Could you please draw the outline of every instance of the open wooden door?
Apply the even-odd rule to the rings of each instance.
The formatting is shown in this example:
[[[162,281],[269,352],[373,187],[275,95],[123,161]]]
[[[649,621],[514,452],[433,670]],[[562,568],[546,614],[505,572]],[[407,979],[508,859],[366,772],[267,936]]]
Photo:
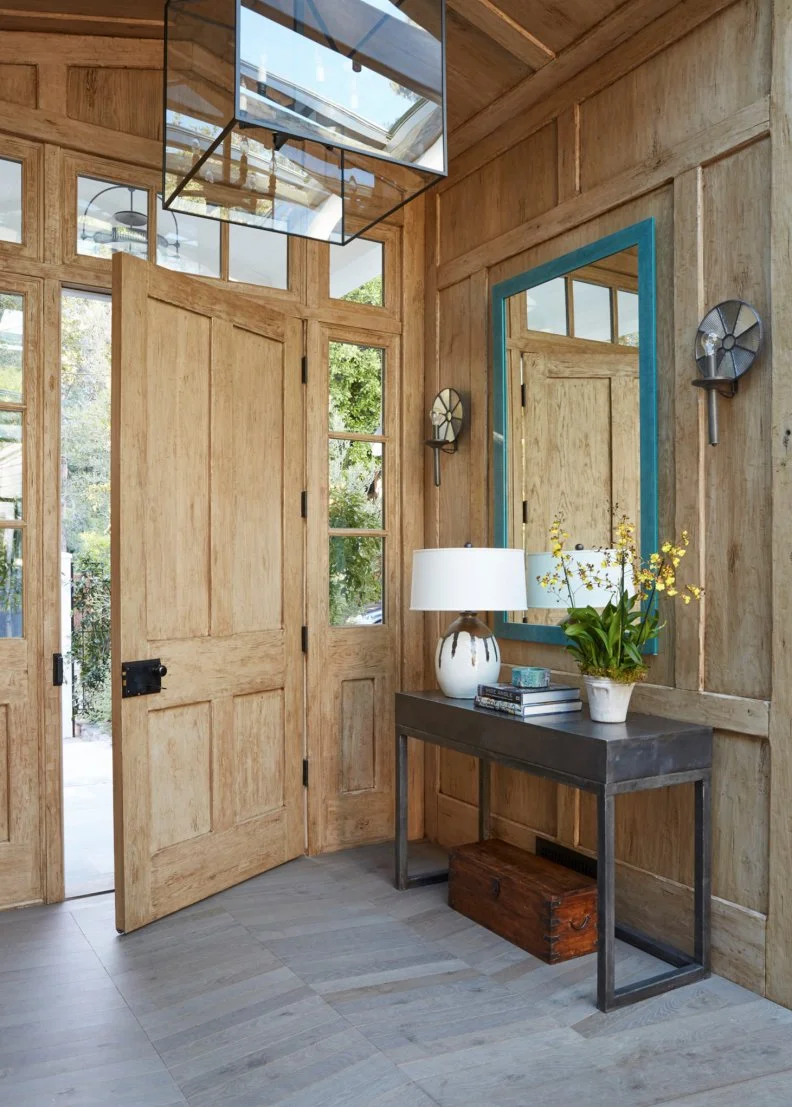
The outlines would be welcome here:
[[[113,747],[114,755],[117,928],[127,932],[297,856],[304,850],[303,754],[303,540],[300,504],[304,458],[300,375],[301,325],[236,294],[117,253],[113,273],[112,550]],[[157,660],[168,669],[160,693],[128,697],[122,691],[122,664]]]

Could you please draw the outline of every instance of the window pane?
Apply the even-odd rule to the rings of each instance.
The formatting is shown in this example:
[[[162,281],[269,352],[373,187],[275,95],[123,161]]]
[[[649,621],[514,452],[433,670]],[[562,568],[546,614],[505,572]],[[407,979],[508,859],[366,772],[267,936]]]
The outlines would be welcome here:
[[[383,622],[383,567],[384,539],[377,537],[331,537],[329,541],[330,569],[329,588],[330,622],[333,626],[356,625],[375,625]]]
[[[23,398],[24,313],[24,300],[22,296],[0,292],[0,402],[13,403],[21,403]]]
[[[23,621],[22,616],[23,592],[22,533],[20,529],[0,529],[0,638],[19,638],[23,636]]]
[[[329,527],[344,529],[379,529],[383,527],[383,447],[381,443],[354,442],[333,440],[329,444]]]
[[[374,434],[381,433],[383,422],[383,394],[384,350],[380,348],[360,346],[354,344],[331,342],[329,350],[330,405],[329,416],[330,430]]]
[[[87,177],[78,177],[78,211],[77,254],[106,258],[119,251],[126,252],[145,259],[148,255],[148,191]]]
[[[575,337],[602,342],[612,342],[611,300],[609,287],[573,280],[574,330]]]
[[[23,226],[22,209],[22,163],[0,158],[0,241],[16,243],[21,243]]]
[[[528,318],[528,329],[560,335],[568,335],[567,320],[566,285],[565,278],[557,278],[527,290]]]
[[[284,234],[229,224],[229,280],[288,290],[288,237]]]
[[[346,246],[330,245],[330,294],[331,298],[372,305],[382,305],[384,301],[383,274],[383,262],[384,248],[382,243],[364,239],[355,239]]]
[[[220,277],[220,223],[216,220],[168,211],[163,208],[161,198],[158,194],[157,199],[157,265],[177,271],[211,277]]]
[[[617,295],[618,325],[619,332],[618,339],[619,344],[635,347],[639,347],[639,295],[633,292],[618,290]]]
[[[0,520],[18,520],[22,518],[23,469],[22,458],[22,412],[0,411]]]

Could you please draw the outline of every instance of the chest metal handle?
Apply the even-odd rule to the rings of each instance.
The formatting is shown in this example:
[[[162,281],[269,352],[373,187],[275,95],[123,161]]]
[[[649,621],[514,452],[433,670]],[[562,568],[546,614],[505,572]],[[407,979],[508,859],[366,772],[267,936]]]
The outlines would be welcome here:
[[[581,923],[570,922],[571,928],[577,931],[581,931],[585,930],[588,926],[591,920],[591,915],[586,915]]]
[[[490,890],[493,898],[496,899],[500,896],[501,886],[500,880],[496,877],[492,877],[490,881]]]

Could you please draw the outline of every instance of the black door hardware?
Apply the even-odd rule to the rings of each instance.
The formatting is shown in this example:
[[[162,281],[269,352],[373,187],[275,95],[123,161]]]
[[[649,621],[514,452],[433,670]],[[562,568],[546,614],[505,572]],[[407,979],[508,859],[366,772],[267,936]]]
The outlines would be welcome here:
[[[122,698],[134,697],[143,695],[158,694],[162,691],[162,679],[167,673],[167,668],[161,663],[160,659],[145,660],[122,663],[121,669],[122,679]]]

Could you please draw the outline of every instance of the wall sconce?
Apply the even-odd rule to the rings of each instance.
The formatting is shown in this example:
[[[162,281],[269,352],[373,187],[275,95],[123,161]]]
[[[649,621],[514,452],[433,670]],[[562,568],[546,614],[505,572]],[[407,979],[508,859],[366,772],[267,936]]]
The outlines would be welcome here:
[[[709,311],[700,324],[696,337],[694,353],[701,376],[693,381],[693,385],[707,391],[709,444],[715,446],[719,440],[717,396],[732,398],[737,394],[739,378],[750,369],[760,350],[763,338],[762,322],[754,308],[744,301],[730,300],[721,303]]]
[[[439,487],[441,482],[440,467],[440,452],[455,453],[458,447],[458,439],[463,426],[464,412],[462,401],[458,393],[453,388],[447,388],[440,391],[433,402],[430,412],[430,420],[432,428],[432,437],[424,443],[434,451],[434,486]]]

